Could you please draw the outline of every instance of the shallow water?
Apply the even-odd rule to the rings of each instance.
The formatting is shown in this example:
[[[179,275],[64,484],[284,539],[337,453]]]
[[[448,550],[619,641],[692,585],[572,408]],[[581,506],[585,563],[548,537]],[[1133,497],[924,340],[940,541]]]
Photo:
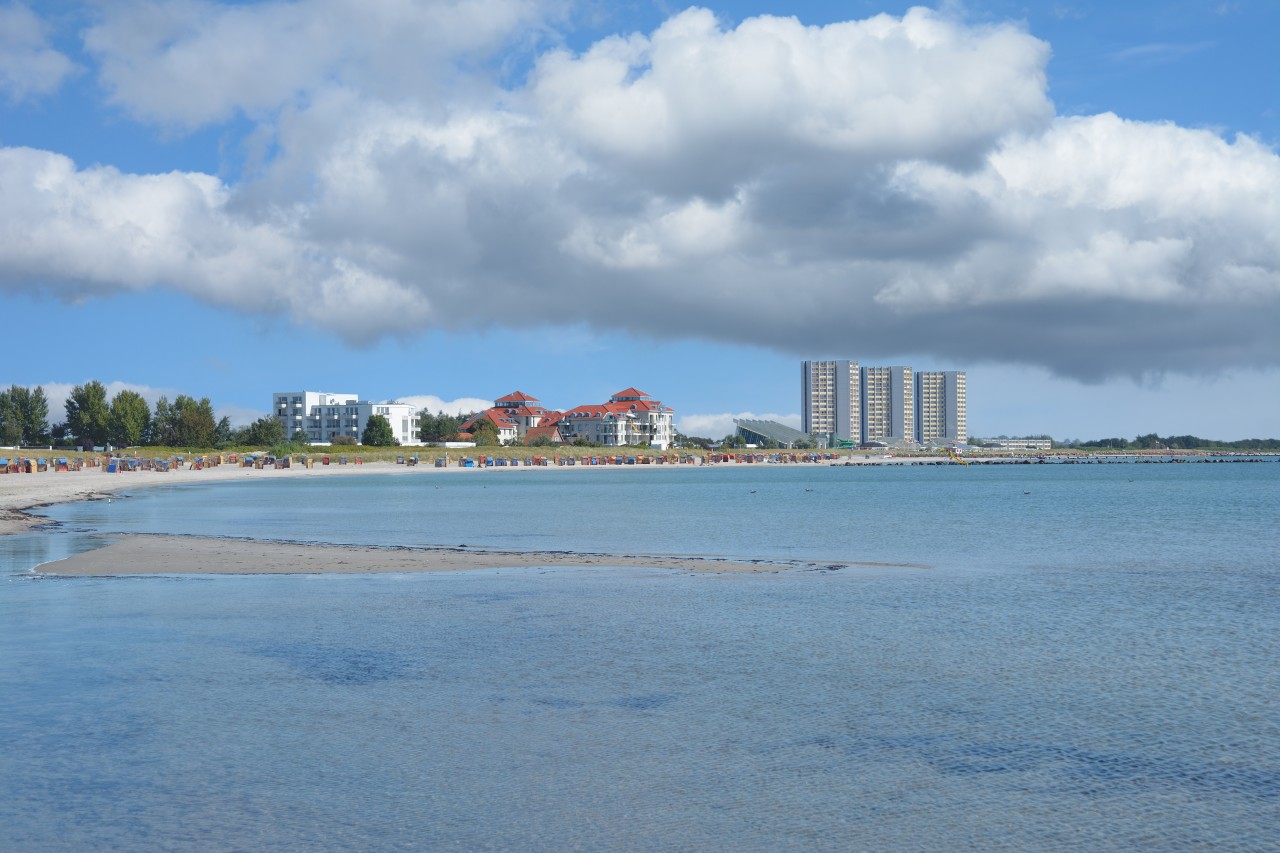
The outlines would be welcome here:
[[[53,510],[67,528],[185,532],[384,544],[453,544],[927,563],[931,569],[863,568],[741,576],[598,569],[473,571],[448,575],[50,578],[26,570],[86,544],[75,532],[0,539],[0,739],[0,847],[7,849],[431,849],[589,850],[984,849],[1027,850],[1270,849],[1280,825],[1280,605],[1280,464],[973,469],[518,472],[201,487]]]

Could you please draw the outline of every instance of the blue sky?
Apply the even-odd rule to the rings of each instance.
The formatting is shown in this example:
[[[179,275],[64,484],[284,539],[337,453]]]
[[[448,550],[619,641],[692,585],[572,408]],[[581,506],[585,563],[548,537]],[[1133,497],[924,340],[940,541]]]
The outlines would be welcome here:
[[[801,359],[826,357],[969,371],[971,433],[979,435],[1046,433],[1062,438],[1191,433],[1225,439],[1280,435],[1280,120],[1274,52],[1280,5],[1269,0],[1015,3],[730,2],[703,4],[493,0],[483,3],[219,2],[0,2],[0,315],[0,385],[45,385],[52,399],[89,378],[146,392],[207,396],[238,424],[267,412],[272,390],[309,388],[461,406],[521,389],[563,409],[636,385],[674,407],[685,432],[722,436],[734,415],[797,418]]]

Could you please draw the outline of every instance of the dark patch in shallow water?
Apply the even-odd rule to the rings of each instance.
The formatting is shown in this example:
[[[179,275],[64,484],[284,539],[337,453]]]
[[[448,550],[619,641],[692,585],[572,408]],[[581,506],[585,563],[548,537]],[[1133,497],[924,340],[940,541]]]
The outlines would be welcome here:
[[[362,685],[412,678],[415,671],[410,660],[396,651],[364,648],[300,643],[273,647],[268,649],[258,648],[255,653],[285,663],[303,675],[329,684]]]

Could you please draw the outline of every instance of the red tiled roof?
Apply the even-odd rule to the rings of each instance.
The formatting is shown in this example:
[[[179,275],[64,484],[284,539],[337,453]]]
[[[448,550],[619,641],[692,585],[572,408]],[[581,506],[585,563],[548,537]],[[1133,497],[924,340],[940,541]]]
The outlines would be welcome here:
[[[612,402],[605,404],[605,408],[616,413],[624,413],[632,411],[661,411],[663,408],[661,404],[651,401],[638,400],[636,401],[626,401]]]
[[[495,400],[495,404],[500,405],[504,403],[518,403],[541,402],[536,398],[525,394],[519,391],[516,391]]]
[[[525,441],[528,442],[540,437],[544,437],[554,441],[560,441],[560,435],[557,427],[553,425],[543,424],[529,429],[525,436]]]
[[[509,414],[525,417],[539,417],[547,414],[547,410],[537,406],[531,407],[522,405],[517,408],[513,407],[508,408],[504,407],[503,411]]]
[[[495,425],[498,429],[515,428],[515,421],[507,416],[506,410],[495,407],[480,413],[460,426],[460,430],[468,430],[473,426],[483,420],[487,419]]]

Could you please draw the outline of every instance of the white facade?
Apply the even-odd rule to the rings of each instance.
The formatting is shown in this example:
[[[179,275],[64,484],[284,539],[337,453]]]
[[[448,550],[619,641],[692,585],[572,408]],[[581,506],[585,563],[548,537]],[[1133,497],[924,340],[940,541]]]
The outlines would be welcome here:
[[[914,395],[911,367],[903,366],[861,368],[861,390],[862,442],[876,442],[894,443],[915,439]]]
[[[294,391],[273,393],[273,415],[280,420],[287,441],[300,429],[314,444],[330,444],[336,436],[349,436],[359,442],[370,417],[375,414],[381,415],[387,419],[398,442],[404,446],[420,446],[418,412],[412,405],[391,403],[377,403],[359,400],[357,395],[323,392]]]
[[[967,381],[965,372],[922,372],[915,373],[915,416],[916,420],[915,439],[922,444],[937,441],[953,443],[965,443],[967,439]]]
[[[419,424],[418,410],[413,406],[405,404],[360,402],[359,406],[360,430],[362,434],[369,417],[376,414],[386,418],[399,445],[404,446],[418,446],[422,444],[419,435]]]
[[[861,374],[857,361],[835,360],[831,361],[802,361],[802,431],[808,435],[830,435],[857,444],[862,442],[861,392],[860,388]]]
[[[984,441],[984,445],[987,449],[1002,450],[1038,450],[1047,451],[1052,449],[1052,439],[1046,438],[1012,438],[1010,439],[996,439]]]
[[[802,430],[809,435],[832,435],[837,439],[859,444],[873,442],[892,444],[907,442],[935,442],[964,443],[967,439],[967,381],[965,372],[916,372],[909,366],[871,367],[850,360],[802,361]]]

